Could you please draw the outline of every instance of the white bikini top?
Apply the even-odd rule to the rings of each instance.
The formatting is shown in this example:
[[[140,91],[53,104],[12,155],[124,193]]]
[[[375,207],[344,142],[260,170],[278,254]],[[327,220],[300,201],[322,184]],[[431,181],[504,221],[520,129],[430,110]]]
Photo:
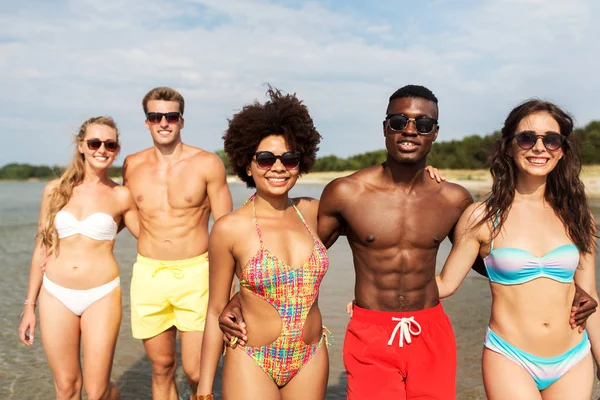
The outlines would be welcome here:
[[[82,221],[77,220],[75,216],[69,212],[61,209],[56,215],[55,220],[55,224],[59,238],[63,238],[78,234],[88,237],[95,240],[115,240],[117,233],[118,225],[110,215],[98,212],[90,215]]]

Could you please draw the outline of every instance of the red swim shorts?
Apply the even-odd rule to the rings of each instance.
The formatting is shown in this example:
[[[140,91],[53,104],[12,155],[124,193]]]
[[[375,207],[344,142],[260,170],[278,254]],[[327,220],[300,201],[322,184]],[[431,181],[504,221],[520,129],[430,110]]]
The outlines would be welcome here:
[[[344,364],[347,372],[348,388],[347,400],[368,399],[385,400],[389,399],[452,400],[456,399],[456,342],[450,321],[440,303],[436,307],[410,312],[389,312],[369,310],[355,306],[345,337],[343,353]]]

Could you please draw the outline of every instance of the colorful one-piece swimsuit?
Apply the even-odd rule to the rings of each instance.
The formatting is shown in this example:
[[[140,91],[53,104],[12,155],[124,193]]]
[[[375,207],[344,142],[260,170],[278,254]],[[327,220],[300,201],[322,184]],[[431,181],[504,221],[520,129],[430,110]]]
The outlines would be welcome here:
[[[320,284],[329,264],[326,248],[312,233],[299,210],[291,203],[303,223],[313,238],[313,250],[308,260],[299,269],[287,265],[265,248],[257,218],[253,199],[252,197],[255,224],[261,247],[242,270],[240,285],[272,305],[278,312],[282,321],[281,334],[273,343],[258,347],[241,346],[241,347],[273,380],[280,387],[285,386],[314,355],[326,339],[325,332],[319,342],[307,345],[303,340],[303,328],[308,314],[318,295]]]

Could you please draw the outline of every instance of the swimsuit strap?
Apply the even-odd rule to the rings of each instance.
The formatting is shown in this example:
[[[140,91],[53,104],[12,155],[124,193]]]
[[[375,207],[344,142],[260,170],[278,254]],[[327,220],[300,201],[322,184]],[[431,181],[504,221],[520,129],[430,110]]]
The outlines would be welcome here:
[[[262,248],[264,247],[264,243],[263,243],[261,231],[257,220],[256,215],[255,203],[256,193],[255,193],[248,199],[246,203],[251,201],[252,203],[254,220],[257,233],[260,243],[260,247]]]
[[[295,210],[297,214],[306,228],[313,238],[315,241],[316,239],[316,238],[309,227],[300,211],[292,201],[290,198],[290,203]]]
[[[256,215],[255,203],[256,193],[254,193],[244,204],[245,206],[248,202],[252,202],[253,212],[256,230],[260,243],[261,248],[264,247],[264,243],[263,243],[261,231],[257,220]],[[313,238],[313,240],[317,240],[315,236],[312,232],[305,220],[303,216],[291,199],[289,199],[290,204],[294,209],[304,225]]]
[[[501,210],[498,210],[495,217],[493,224],[494,231],[496,227],[497,227],[499,219],[500,211]],[[494,247],[494,242],[495,238],[493,230],[492,232],[492,238],[490,251],[492,251]]]

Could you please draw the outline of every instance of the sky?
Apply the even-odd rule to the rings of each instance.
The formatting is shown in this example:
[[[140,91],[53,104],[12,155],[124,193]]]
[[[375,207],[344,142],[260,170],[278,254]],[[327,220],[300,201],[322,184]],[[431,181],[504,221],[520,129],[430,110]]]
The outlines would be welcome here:
[[[73,136],[81,124],[91,116],[108,115],[115,119],[121,132],[122,151],[116,164],[121,164],[124,156],[152,146],[151,136],[145,127],[141,99],[154,86],[170,86],[180,91],[186,100],[183,142],[212,151],[220,150],[228,119],[245,104],[266,99],[267,84],[297,95],[306,104],[323,138],[319,155],[347,156],[383,148],[382,122],[390,94],[407,83],[428,86],[439,99],[440,142],[475,134],[484,135],[500,129],[508,111],[527,98],[538,97],[553,101],[571,113],[580,127],[600,117],[597,97],[600,92],[600,3],[596,0],[380,0],[275,1],[271,0],[28,0],[17,2],[3,0],[0,27],[0,122],[0,166],[11,162],[59,165],[68,164],[74,151]]]

